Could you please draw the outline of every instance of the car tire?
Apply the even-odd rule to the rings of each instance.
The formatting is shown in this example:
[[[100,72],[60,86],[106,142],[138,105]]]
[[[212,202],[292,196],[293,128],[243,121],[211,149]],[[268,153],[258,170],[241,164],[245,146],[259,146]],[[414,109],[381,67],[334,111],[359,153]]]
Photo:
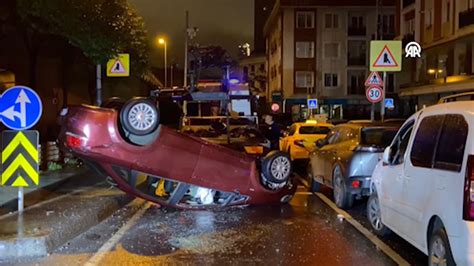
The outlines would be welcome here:
[[[381,237],[389,235],[392,231],[388,228],[382,223],[380,206],[377,193],[373,193],[369,198],[367,202],[367,208],[366,210],[367,214],[367,218],[372,228],[376,235],[381,236]]]
[[[159,125],[160,119],[159,111],[157,107],[149,100],[145,98],[135,98],[126,102],[120,113],[120,121],[122,126],[125,131],[137,136],[144,136],[149,134],[155,131]]]
[[[445,265],[456,265],[454,260],[445,228],[441,226],[441,227],[433,229],[431,236],[429,240],[428,259],[428,265],[440,265],[440,263],[445,262],[444,266]]]
[[[354,202],[354,196],[349,192],[347,190],[342,173],[341,167],[337,166],[336,166],[333,172],[333,191],[334,201],[337,207],[341,208],[342,209],[347,209],[351,208]]]
[[[292,172],[292,168],[291,161],[288,154],[278,151],[272,151],[266,155],[263,159],[262,166],[262,173],[270,182],[278,184],[284,183],[288,181]]]

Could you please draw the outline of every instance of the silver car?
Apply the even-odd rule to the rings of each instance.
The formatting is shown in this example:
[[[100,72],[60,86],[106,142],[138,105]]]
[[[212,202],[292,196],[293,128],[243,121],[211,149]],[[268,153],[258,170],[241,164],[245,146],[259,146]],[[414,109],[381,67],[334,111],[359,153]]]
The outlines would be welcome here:
[[[327,185],[333,189],[334,200],[337,206],[344,209],[350,208],[353,204],[355,198],[359,198],[370,195],[370,180],[374,169],[376,165],[381,158],[385,147],[390,144],[399,127],[399,124],[389,123],[383,124],[367,123],[350,123],[338,125],[331,130],[327,137],[316,142],[316,147],[310,154],[310,161],[308,165],[308,176],[311,182],[311,191],[315,192],[319,191],[321,184]]]

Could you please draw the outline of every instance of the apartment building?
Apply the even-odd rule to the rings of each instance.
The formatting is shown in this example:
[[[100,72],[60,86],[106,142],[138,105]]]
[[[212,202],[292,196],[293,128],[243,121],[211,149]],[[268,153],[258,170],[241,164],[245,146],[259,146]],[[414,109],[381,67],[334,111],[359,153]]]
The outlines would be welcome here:
[[[370,112],[370,105],[365,96],[364,82],[368,74],[369,41],[375,39],[393,39],[395,35],[395,1],[380,1],[377,6],[375,0],[362,0],[358,1],[344,0],[279,0],[275,5],[264,29],[267,42],[268,88],[267,97],[275,101],[281,101],[286,111],[295,114],[306,114],[306,98],[313,97],[318,98],[320,103],[319,113],[326,113],[332,118],[351,118],[351,116],[367,116]],[[390,75],[388,91],[393,94],[395,86],[393,75]],[[377,19],[379,27],[377,31]]]
[[[474,90],[474,56],[474,0],[397,0],[397,21],[399,25],[397,32],[398,38],[402,39],[405,44],[414,40],[421,44],[423,50],[421,59],[405,59],[403,65],[403,71],[396,77],[400,84],[400,96],[412,102],[417,109],[436,103],[439,98],[450,94]]]

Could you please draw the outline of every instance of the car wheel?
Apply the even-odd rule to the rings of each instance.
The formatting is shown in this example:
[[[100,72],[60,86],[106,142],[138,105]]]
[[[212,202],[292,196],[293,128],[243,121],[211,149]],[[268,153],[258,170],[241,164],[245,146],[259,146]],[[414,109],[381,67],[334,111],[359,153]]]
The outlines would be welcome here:
[[[291,161],[288,155],[282,152],[278,151],[272,151],[263,159],[262,168],[264,176],[271,182],[279,184],[287,182],[292,172]]]
[[[151,133],[158,127],[159,121],[159,112],[156,106],[150,101],[144,98],[135,98],[128,101],[124,106],[121,111],[120,116],[121,123],[124,128],[124,130],[135,135],[139,136],[143,136]]]
[[[382,223],[380,206],[379,203],[378,197],[376,193],[373,193],[369,198],[368,202],[367,203],[367,217],[371,225],[373,230],[377,235],[381,236],[385,236],[389,234],[390,233],[390,229],[389,229]]]
[[[450,247],[447,235],[444,227],[434,229],[430,238],[429,247],[428,264],[431,265],[455,265],[455,264]]]
[[[334,200],[337,206],[342,209],[347,209],[351,207],[352,207],[354,201],[354,197],[351,193],[347,192],[347,190],[343,177],[341,168],[337,165],[333,173],[333,192]]]

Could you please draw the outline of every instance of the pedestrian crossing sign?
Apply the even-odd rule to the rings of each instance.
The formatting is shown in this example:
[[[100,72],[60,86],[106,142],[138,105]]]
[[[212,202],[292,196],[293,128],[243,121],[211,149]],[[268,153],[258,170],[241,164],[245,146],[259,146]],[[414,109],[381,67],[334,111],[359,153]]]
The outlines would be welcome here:
[[[402,45],[401,41],[371,41],[370,48],[370,67],[369,65],[371,71],[379,71],[390,72],[401,71],[402,49]]]
[[[108,60],[107,65],[107,77],[126,77],[130,76],[130,59],[129,54],[119,54],[117,58],[115,58]]]
[[[308,105],[308,109],[317,109],[318,107],[318,100],[316,99],[308,99],[307,101]]]
[[[379,72],[371,72],[371,74],[370,74],[365,82],[365,86],[368,87],[375,85],[376,86],[383,86],[383,81],[378,73]]]

